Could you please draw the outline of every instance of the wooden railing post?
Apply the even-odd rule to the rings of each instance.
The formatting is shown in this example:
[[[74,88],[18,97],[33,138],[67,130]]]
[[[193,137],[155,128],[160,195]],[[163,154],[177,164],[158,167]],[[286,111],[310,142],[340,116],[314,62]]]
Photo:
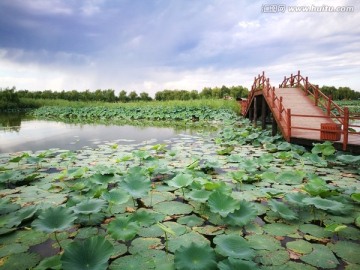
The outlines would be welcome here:
[[[349,111],[348,107],[344,107],[344,113],[343,130],[343,138],[344,136],[343,141],[343,151],[346,151],[347,149],[348,140],[349,122]]]
[[[271,105],[273,109],[275,106],[275,87],[273,87],[272,90],[272,95],[271,99],[272,103]]]
[[[299,87],[300,83],[300,70],[298,70],[297,79],[297,87]]]
[[[315,106],[318,106],[318,98],[319,94],[318,90],[319,92],[318,85],[313,86],[315,87],[314,91],[315,101]]]
[[[283,104],[282,105],[283,98],[284,97],[280,96],[279,107],[279,120],[282,120],[282,116]]]
[[[305,89],[305,94],[307,97],[308,93],[308,77],[306,77],[305,82],[305,86],[304,89],[305,87],[304,91]]]
[[[327,111],[327,116],[330,116],[331,109],[332,97],[333,96],[329,95],[327,105],[327,109],[326,107]]]
[[[287,109],[287,122],[288,134],[288,138],[290,142],[291,134],[291,109]]]
[[[290,81],[290,87],[293,87],[294,83],[294,78],[293,74],[291,74]]]

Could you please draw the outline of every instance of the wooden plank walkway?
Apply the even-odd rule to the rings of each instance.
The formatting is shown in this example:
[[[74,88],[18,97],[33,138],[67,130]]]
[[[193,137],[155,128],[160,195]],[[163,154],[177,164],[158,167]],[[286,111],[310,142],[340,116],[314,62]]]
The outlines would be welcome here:
[[[324,134],[331,138],[325,140],[332,140],[335,147],[339,150],[345,150],[353,153],[360,154],[360,132],[352,132],[348,113],[320,91],[318,86],[310,84],[307,78],[302,77],[298,71],[298,75],[285,78],[279,88],[272,88],[264,73],[255,78],[252,88],[249,94],[249,98],[242,102],[243,109],[243,115],[253,120],[257,121],[260,114],[263,123],[270,111],[284,138],[290,142],[310,146],[314,143],[323,142]],[[339,129],[337,134],[341,133],[340,139],[336,140],[330,137],[336,137],[334,132],[329,133],[320,126],[323,124],[338,125]],[[257,101],[259,97],[263,97],[266,103]],[[338,114],[331,112],[332,109],[336,110]],[[263,107],[267,105],[268,111]]]

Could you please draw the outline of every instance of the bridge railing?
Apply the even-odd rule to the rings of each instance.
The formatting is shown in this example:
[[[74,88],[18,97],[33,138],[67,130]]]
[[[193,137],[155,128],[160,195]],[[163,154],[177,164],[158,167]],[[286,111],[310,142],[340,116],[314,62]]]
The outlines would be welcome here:
[[[351,125],[349,120],[353,120],[357,118],[350,118],[349,111],[347,107],[341,108],[333,101],[331,96],[327,96],[320,90],[318,85],[311,84],[308,80],[308,77],[301,76],[300,71],[295,75],[291,74],[289,78],[285,76],[283,82],[278,86],[281,88],[294,87],[302,89],[304,91],[304,95],[310,95],[314,101],[314,105],[319,107],[326,112],[326,118],[330,118],[338,122],[341,126],[341,131],[332,131],[335,132],[339,132],[343,134],[343,150],[346,150],[349,138],[349,134],[353,134],[360,135],[360,132],[354,132],[349,130],[350,127],[358,127],[355,125]],[[305,115],[295,115],[297,116],[308,117],[312,117]],[[299,127],[291,127],[294,128],[301,128]],[[322,128],[318,130],[323,131]]]

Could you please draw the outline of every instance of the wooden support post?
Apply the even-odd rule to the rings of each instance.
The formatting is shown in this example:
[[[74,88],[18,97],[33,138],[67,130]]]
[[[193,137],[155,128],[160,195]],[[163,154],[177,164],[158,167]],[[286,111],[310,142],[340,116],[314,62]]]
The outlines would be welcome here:
[[[306,97],[308,94],[308,77],[306,77],[305,82],[305,90],[304,88],[305,92]]]
[[[287,127],[288,131],[287,138],[288,136],[288,141],[290,141],[291,137],[291,109],[287,109]]]
[[[318,106],[318,99],[319,91],[318,93],[319,90],[317,85],[315,85],[314,93],[315,99],[315,106]]]
[[[257,125],[257,96],[254,97],[254,102],[253,106],[254,110],[254,127],[258,126]]]
[[[282,118],[282,114],[283,106],[282,102],[283,98],[284,97],[280,96],[279,109],[279,119],[281,122]]]
[[[343,151],[346,151],[347,149],[348,140],[349,124],[349,111],[348,107],[344,107],[344,113],[343,130]]]
[[[275,87],[273,87],[272,90],[271,103],[271,107],[274,108],[275,106],[274,100],[275,96]]]
[[[277,128],[277,123],[275,119],[275,117],[276,116],[272,115],[272,136],[275,136],[277,134],[277,130],[278,126]]]
[[[266,105],[266,101],[264,95],[262,98],[261,116],[262,129],[266,129],[266,112],[267,110]]]
[[[327,105],[327,116],[330,116],[331,108],[332,97],[333,96],[329,95]]]
[[[301,86],[300,85],[300,70],[298,70],[297,79],[297,87]]]
[[[290,81],[290,87],[293,87],[294,83],[294,78],[293,74],[291,74]]]

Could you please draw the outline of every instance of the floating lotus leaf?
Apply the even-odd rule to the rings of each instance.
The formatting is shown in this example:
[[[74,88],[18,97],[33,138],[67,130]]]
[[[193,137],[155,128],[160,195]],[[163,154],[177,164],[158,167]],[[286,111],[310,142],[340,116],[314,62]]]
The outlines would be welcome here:
[[[283,249],[281,245],[280,241],[269,235],[257,234],[254,234],[246,236],[250,247],[257,250],[264,250],[273,251],[281,249]]]
[[[147,227],[162,219],[162,215],[160,214],[158,214],[150,210],[144,209],[139,209],[130,217],[130,221],[137,222],[140,226]]]
[[[349,263],[351,263],[360,264],[360,255],[359,257],[360,244],[348,241],[338,241],[338,242],[334,244],[330,244],[329,246],[332,251],[336,253],[336,255],[344,260]]]
[[[360,162],[360,156],[350,155],[339,155],[338,157],[337,155],[337,160],[338,160],[346,164],[354,164],[358,162]]]
[[[61,270],[62,268],[61,261],[61,257],[60,255],[56,255],[54,256],[45,258],[33,269],[36,270],[46,270],[50,269],[57,270]]]
[[[107,228],[107,230],[115,240],[122,240],[127,241],[133,239],[138,232],[140,228],[139,224],[136,222],[130,220],[129,218],[125,217],[120,217],[110,222]]]
[[[345,229],[346,228],[348,227],[346,225],[338,224],[329,224],[328,226],[327,224],[324,230],[329,231],[335,233],[339,232]]]
[[[313,244],[313,250],[310,254],[304,255],[299,258],[304,262],[314,266],[322,268],[327,269],[335,268],[339,263],[335,256],[329,248],[323,245],[317,244]]]
[[[230,196],[219,191],[215,191],[209,196],[208,203],[210,209],[213,213],[217,213],[221,215],[222,217],[226,217],[229,213],[233,213],[234,211],[239,209],[240,207],[239,201],[238,201],[234,199]]]
[[[331,196],[332,195],[337,195],[338,193],[337,191],[333,190],[331,190],[325,181],[319,177],[318,177],[311,179],[305,186],[304,184],[303,190],[305,191],[312,196],[318,196],[322,197],[322,198]]]
[[[206,244],[209,245],[210,243],[210,241],[206,238],[200,234],[193,231],[190,232],[177,237],[170,238],[169,241],[168,245],[169,251],[174,253],[177,250],[182,246],[188,246],[192,243]]]
[[[290,259],[288,252],[284,250],[269,251],[265,250],[260,250],[257,252],[257,256],[255,260],[255,261],[264,265],[275,266],[277,270],[278,269],[277,267],[282,265],[289,261]]]
[[[199,190],[195,189],[185,194],[185,196],[188,200],[189,199],[196,201],[205,203],[208,199],[211,193],[210,191],[204,190]]]
[[[290,184],[294,185],[301,184],[302,182],[304,177],[304,173],[300,171],[284,171],[276,176],[275,181],[284,184]]]
[[[195,215],[189,215],[191,216],[186,216],[182,217],[177,220],[178,223],[181,224],[191,227],[198,226],[202,225],[204,223],[204,219],[201,218]]]
[[[113,253],[111,257],[111,259],[117,258],[122,255],[123,255],[128,252],[128,248],[127,245],[121,243],[115,242],[111,242],[113,245],[114,249]]]
[[[167,181],[167,183],[170,187],[171,186],[178,188],[182,188],[188,186],[192,183],[194,179],[193,179],[192,175],[183,173],[181,173],[177,175],[169,181]]]
[[[76,218],[75,214],[69,209],[64,207],[57,207],[55,208],[49,208],[45,210],[39,215],[38,219],[33,222],[32,225],[33,226],[38,230],[50,233],[65,230],[72,226],[73,222]]]
[[[98,229],[95,227],[85,227],[87,228],[83,228],[79,229],[77,235],[76,233],[76,238],[79,239],[85,239],[98,234]]]
[[[348,226],[348,227],[342,230],[338,233],[340,237],[345,239],[352,240],[360,240],[360,230],[354,227],[352,227]]]
[[[193,228],[194,231],[200,233],[204,235],[218,235],[224,233],[224,231],[223,227],[214,226],[210,225],[204,225],[206,226],[198,227]]]
[[[277,213],[283,218],[287,220],[294,220],[298,218],[295,212],[290,209],[287,205],[282,202],[279,202],[275,200],[272,200],[268,201],[268,203],[269,207],[270,205],[271,210]]]
[[[76,223],[80,224],[84,226],[92,226],[99,225],[104,220],[105,216],[105,214],[103,213],[96,213],[89,215],[82,214],[78,214],[78,218],[76,219]]]
[[[100,212],[105,205],[106,203],[105,201],[101,199],[89,198],[77,204],[72,208],[75,213],[77,213],[87,215]]]
[[[320,238],[332,237],[332,233],[324,230],[324,228],[318,226],[313,224],[303,224],[299,226],[299,230],[304,233],[307,234]]]
[[[173,201],[169,202],[162,202],[155,205],[154,205],[153,209],[158,212],[163,213],[167,215],[171,215],[188,214],[192,212],[193,211],[193,207],[190,205],[184,203]]]
[[[307,198],[303,199],[303,202],[308,205],[312,205],[319,209],[326,210],[330,210],[333,212],[340,212],[345,210],[346,208],[344,204],[343,203],[332,200],[320,198],[321,197],[314,197],[310,198]]]
[[[48,234],[41,231],[39,231],[31,229],[27,229],[25,230],[17,231],[16,236],[16,242],[20,243],[24,245],[31,246],[39,244],[45,242],[49,237],[49,235]]]
[[[224,218],[224,222],[227,224],[234,226],[243,226],[249,223],[257,217],[257,213],[258,213],[253,203],[245,201],[241,201],[239,202],[240,206],[240,209],[236,210],[232,213],[230,213]]]
[[[0,201],[0,215],[2,215],[13,212],[19,209],[21,206],[18,204],[11,203],[10,199],[6,198],[8,199],[1,198]]]
[[[285,199],[290,203],[299,206],[303,206],[307,205],[303,202],[303,199],[308,198],[308,195],[307,195],[303,193],[298,192],[294,193],[289,193],[285,195]]]
[[[40,256],[37,254],[33,253],[29,253],[25,252],[27,253],[20,253],[14,254],[8,257],[2,258],[0,269],[9,270],[22,270],[33,269],[34,266],[37,265],[40,260]]]
[[[161,249],[164,247],[163,246],[160,239],[158,238],[138,238],[134,240],[133,240],[130,247],[129,248],[129,252],[134,255],[137,254],[138,254],[141,256],[146,256],[146,253],[150,250]]]
[[[147,253],[143,254],[139,254],[123,256],[119,258],[112,262],[109,268],[111,270],[133,270],[131,269],[137,270],[141,269],[170,270],[174,270],[173,263],[173,256],[162,251],[158,250],[152,250],[152,252]]]
[[[218,263],[218,269],[221,270],[232,270],[236,269],[247,270],[257,270],[259,269],[257,265],[254,262],[237,259],[229,257],[229,258]]]
[[[18,243],[12,243],[14,244],[10,244],[3,246],[0,247],[0,258],[3,257],[8,256],[14,254],[21,253],[27,251],[29,247]]]
[[[285,223],[275,223],[271,224],[267,224],[263,226],[264,231],[272,235],[279,236],[285,236],[293,234],[297,232],[297,226],[284,224]]]
[[[244,156],[237,154],[231,154],[228,158],[227,160],[230,162],[234,163],[238,163],[244,160]]]
[[[355,220],[355,225],[360,228],[360,216],[358,216]]]
[[[103,269],[107,269],[109,259],[113,252],[113,245],[107,240],[102,236],[94,236],[83,241],[77,241],[70,244],[66,247],[64,253],[61,258],[62,266],[64,270],[84,269],[99,270]]]
[[[311,244],[309,242],[302,240],[297,240],[295,241],[287,242],[286,245],[287,249],[288,249],[294,252],[302,254],[306,254],[310,253],[313,249]]]
[[[176,250],[174,260],[175,266],[177,270],[190,270],[188,269],[197,270],[208,270],[217,269],[217,265],[215,259],[215,253],[208,244],[203,244],[197,243],[193,243],[188,246],[183,246]]]
[[[127,202],[130,198],[129,194],[124,191],[120,189],[113,189],[103,194],[103,198],[109,202],[111,204],[122,204]]]
[[[216,245],[216,249],[215,247],[216,252],[224,256],[243,259],[248,260],[252,259],[255,255],[255,253],[253,249],[251,249],[249,244],[245,239],[240,236],[236,234],[231,234],[227,235],[219,235],[215,237],[213,241]]]
[[[331,142],[327,141],[323,143],[318,143],[314,144],[314,146],[311,151],[312,153],[317,154],[322,154],[324,156],[329,156],[334,154],[335,152],[336,151]]]
[[[151,182],[147,177],[140,174],[129,174],[121,184],[121,187],[126,191],[134,198],[138,198],[145,197],[151,189]]]
[[[328,163],[326,160],[321,157],[320,158],[317,154],[313,154],[307,153],[308,154],[304,155],[308,160],[312,162],[312,164],[318,167],[327,167]]]
[[[358,203],[360,203],[360,193],[354,193],[352,194],[351,195],[351,199],[354,201]]]

